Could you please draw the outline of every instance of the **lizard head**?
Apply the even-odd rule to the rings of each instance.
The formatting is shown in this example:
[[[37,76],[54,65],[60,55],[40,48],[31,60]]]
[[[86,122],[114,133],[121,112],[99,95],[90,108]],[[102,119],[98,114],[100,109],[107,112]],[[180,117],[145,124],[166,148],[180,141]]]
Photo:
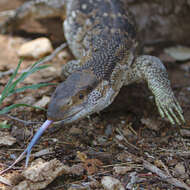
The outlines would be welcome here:
[[[58,85],[55,91],[52,96],[48,109],[47,114],[48,120],[58,121],[63,120],[65,124],[70,122],[75,121],[93,113],[101,110],[108,106],[111,103],[115,93],[114,92],[108,82],[104,80],[99,81],[94,74],[87,72],[76,71],[69,76],[67,80]]]

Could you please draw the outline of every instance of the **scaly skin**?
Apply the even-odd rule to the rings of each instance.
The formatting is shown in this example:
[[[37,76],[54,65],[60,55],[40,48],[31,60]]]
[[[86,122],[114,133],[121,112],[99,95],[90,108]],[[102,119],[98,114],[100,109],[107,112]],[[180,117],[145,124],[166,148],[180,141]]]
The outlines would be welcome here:
[[[64,19],[64,33],[68,44],[76,60],[68,62],[63,68],[62,74],[69,77],[57,87],[53,95],[48,109],[47,116],[49,120],[57,121],[62,120],[66,123],[70,123],[96,112],[100,111],[111,104],[119,92],[121,87],[136,81],[143,81],[147,82],[149,88],[153,94],[161,117],[167,117],[172,124],[177,124],[181,125],[185,122],[181,108],[172,91],[165,67],[159,59],[153,56],[143,55],[138,57],[136,54],[137,43],[136,38],[136,28],[134,20],[129,11],[125,0],[36,0],[24,4],[14,12],[13,16],[10,16],[5,23],[0,24],[0,31],[12,30],[30,17],[39,18],[45,18],[55,16],[59,16]]]

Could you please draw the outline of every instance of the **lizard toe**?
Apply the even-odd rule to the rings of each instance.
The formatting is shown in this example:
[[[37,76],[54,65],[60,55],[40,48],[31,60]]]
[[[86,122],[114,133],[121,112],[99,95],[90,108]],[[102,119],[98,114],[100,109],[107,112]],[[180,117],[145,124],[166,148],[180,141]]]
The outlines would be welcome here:
[[[174,125],[175,124],[181,125],[185,123],[185,120],[183,116],[183,112],[180,106],[175,97],[174,97],[170,99],[167,100],[169,101],[156,101],[156,102],[158,109],[159,112],[162,118],[167,117],[169,119],[170,123]]]

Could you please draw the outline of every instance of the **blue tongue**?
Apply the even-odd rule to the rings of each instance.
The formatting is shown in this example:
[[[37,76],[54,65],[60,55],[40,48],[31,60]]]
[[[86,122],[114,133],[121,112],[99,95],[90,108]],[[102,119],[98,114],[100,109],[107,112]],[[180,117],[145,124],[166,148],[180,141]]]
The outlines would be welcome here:
[[[29,166],[28,165],[29,160],[31,152],[33,147],[37,142],[38,140],[44,132],[44,131],[54,122],[50,120],[46,120],[43,124],[38,130],[37,133],[36,133],[27,147],[22,153],[9,167],[2,171],[0,171],[0,175],[2,175],[2,174],[10,169],[23,158],[24,155],[27,154],[26,157],[25,167]]]
[[[26,158],[25,167],[27,167],[29,162],[30,155],[33,147],[37,142],[40,137],[41,137],[44,132],[44,131],[54,122],[50,120],[46,120],[43,124],[38,130],[36,133],[33,137],[31,141],[24,152],[25,152],[27,153]]]

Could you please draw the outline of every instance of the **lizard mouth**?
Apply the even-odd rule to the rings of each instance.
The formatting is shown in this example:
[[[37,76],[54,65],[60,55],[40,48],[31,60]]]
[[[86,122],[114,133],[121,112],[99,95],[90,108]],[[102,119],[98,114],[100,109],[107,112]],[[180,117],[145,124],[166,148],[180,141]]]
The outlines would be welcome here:
[[[53,115],[52,113],[50,114],[46,114],[49,116],[47,116],[49,120],[58,121],[70,120],[74,121],[75,115],[80,115],[80,113],[84,108],[84,107],[80,105],[81,106],[77,106],[65,111],[64,112],[59,110],[60,111],[55,111]]]
[[[64,120],[71,119],[76,115],[81,112],[84,108],[83,106],[78,106],[80,107],[75,107],[69,110],[64,112],[63,115],[65,117],[61,118]]]

